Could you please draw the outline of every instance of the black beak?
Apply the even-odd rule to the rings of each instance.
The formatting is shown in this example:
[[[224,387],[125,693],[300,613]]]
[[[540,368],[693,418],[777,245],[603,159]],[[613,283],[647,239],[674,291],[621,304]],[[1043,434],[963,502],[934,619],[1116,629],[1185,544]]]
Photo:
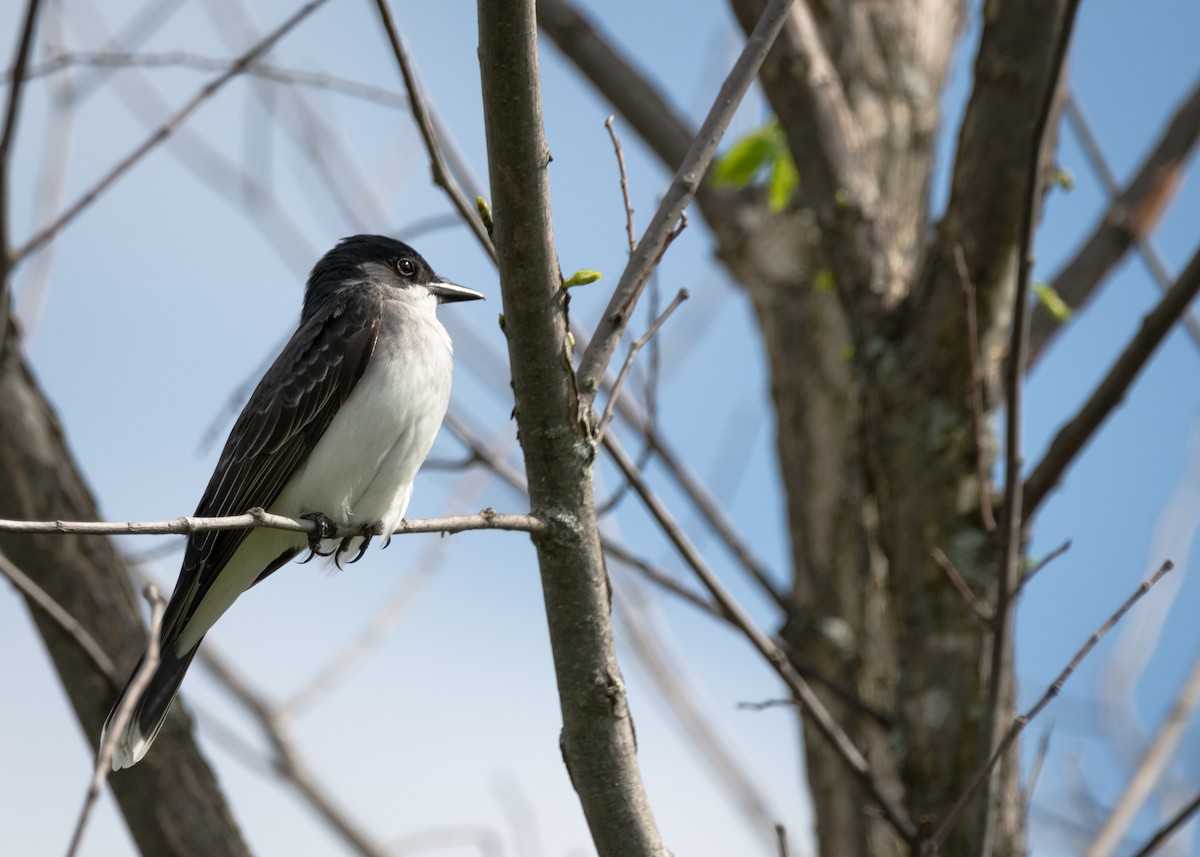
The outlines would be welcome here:
[[[428,285],[429,292],[437,298],[439,303],[444,303],[484,299],[484,295],[476,290],[447,281],[436,281]]]

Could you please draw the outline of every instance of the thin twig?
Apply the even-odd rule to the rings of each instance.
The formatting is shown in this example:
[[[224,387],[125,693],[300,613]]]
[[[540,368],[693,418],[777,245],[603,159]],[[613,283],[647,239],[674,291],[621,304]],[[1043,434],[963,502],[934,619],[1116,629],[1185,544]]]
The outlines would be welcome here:
[[[77,66],[93,66],[123,68],[151,68],[174,67],[206,71],[218,71],[226,69],[230,63],[229,59],[205,56],[186,51],[132,53],[111,51],[55,53],[45,60],[30,67],[27,78],[31,79],[52,74]],[[409,100],[403,93],[370,84],[328,74],[284,67],[267,63],[260,63],[245,71],[246,75],[265,79],[277,83],[325,90],[393,108],[408,108]]]
[[[1025,816],[1028,817],[1029,809],[1032,805],[1034,794],[1048,754],[1053,724],[1044,731],[1039,740],[1027,780],[1025,791]]]
[[[72,857],[77,853],[92,810],[109,773],[113,755],[124,731],[134,713],[134,709],[141,694],[148,685],[160,662],[159,637],[165,603],[154,584],[148,584],[142,592],[151,606],[151,620],[147,640],[146,653],[105,733],[105,739],[99,750],[92,777],[66,855]]]
[[[971,410],[975,449],[976,475],[980,513],[985,530],[989,533],[996,531],[996,523],[993,512],[987,464],[985,458],[983,436],[984,428],[982,387],[983,381],[979,366],[979,344],[976,302],[976,291],[968,270],[961,244],[955,243],[954,254],[964,296],[967,333],[967,347],[971,385]]]
[[[428,154],[434,182],[445,191],[461,218],[467,223],[481,246],[493,261],[497,260],[495,247],[473,203],[467,200],[448,169],[439,144],[435,127],[403,44],[388,7],[387,0],[376,0],[376,6],[404,81],[412,113]]]
[[[1186,804],[1165,824],[1161,827],[1133,857],[1148,857],[1153,854],[1200,810],[1200,793],[1198,793]]]
[[[12,68],[12,77],[5,111],[3,129],[0,133],[0,341],[5,335],[11,303],[8,292],[11,270],[16,265],[16,257],[10,254],[9,231],[9,163],[17,126],[29,58],[33,45],[33,39],[41,0],[29,0],[26,6],[25,15]]]
[[[631,202],[628,178],[622,146],[614,128],[614,115],[609,115],[604,123],[612,141],[618,165],[621,189],[624,205],[629,250],[631,255],[635,252],[637,245],[634,228],[634,210]]]
[[[1193,719],[1200,700],[1200,658],[1195,658],[1188,676],[1162,724],[1146,747],[1123,792],[1112,808],[1085,853],[1085,857],[1107,857],[1113,853],[1154,789],[1160,782],[1169,764],[1177,758],[1177,749]]]
[[[670,186],[630,259],[590,342],[581,359],[577,377],[581,398],[588,404],[594,399],[619,340],[631,316],[634,307],[674,227],[700,185],[727,126],[785,21],[793,0],[771,0],[748,39],[740,56],[723,84],[700,130],[694,139]]]
[[[1026,517],[1023,507],[1022,457],[1023,385],[1029,344],[1030,294],[1033,259],[1033,236],[1040,206],[1041,166],[1048,125],[1080,0],[1067,0],[1059,31],[1055,34],[1048,75],[1035,118],[1027,160],[1018,245],[1018,271],[1013,303],[1013,316],[1005,394],[1006,402],[1004,525],[1001,535],[993,625],[992,652],[987,692],[987,702],[992,721],[988,726],[990,744],[994,749],[1001,722],[1006,684],[1012,681],[1012,645],[1014,605],[1019,587]],[[985,808],[984,835],[990,841],[997,817],[996,801],[989,798]]]
[[[869,763],[829,712],[824,704],[794,667],[783,650],[750,619],[707,565],[656,495],[649,488],[626,453],[615,442],[607,446],[614,459],[655,520],[720,608],[774,669],[799,701],[809,721],[821,734],[895,830],[906,842],[915,843],[918,834],[917,827],[883,791],[873,775]]]
[[[1025,713],[1014,718],[987,761],[976,773],[949,813],[939,824],[934,833],[926,842],[922,854],[935,854],[961,815],[1001,758],[1025,728],[1060,692],[1065,683],[1096,645],[1153,586],[1175,566],[1167,559],[1151,577],[1141,583],[1119,608],[1093,633],[1036,703]]]
[[[931,552],[933,559],[942,567],[951,583],[974,613],[985,622],[990,622],[994,617],[991,609],[977,597],[956,566],[940,548],[936,547]]]
[[[266,528],[310,534],[319,531],[314,521],[273,514],[256,507],[242,515],[219,517],[185,517],[153,522],[96,522],[0,520],[0,532],[109,535],[148,535],[189,534],[209,531]],[[408,520],[401,520],[393,535],[416,533],[454,533],[475,530],[514,530],[535,533],[544,531],[544,523],[535,516],[523,514],[501,514],[488,509],[475,514]],[[363,535],[362,527],[341,527],[329,538],[342,538]]]
[[[222,73],[207,84],[142,143],[117,164],[52,223],[37,232],[21,247],[12,254],[13,266],[51,240],[147,154],[168,138],[192,114],[226,84],[250,67],[292,29],[327,0],[310,0],[306,4],[264,38],[243,54]]]
[[[778,857],[790,857],[790,852],[787,835],[786,827],[782,824],[776,824],[775,829],[778,846]]]
[[[633,343],[618,375],[611,388],[604,412],[596,430],[598,439],[602,439],[608,425],[611,421],[621,388],[638,352],[649,342],[670,316],[690,295],[687,289],[680,289],[676,296],[668,306],[654,321],[644,335]]]
[[[1020,582],[1020,588],[1023,589],[1032,579],[1036,575],[1056,559],[1065,554],[1072,547],[1072,540],[1068,539],[1057,548],[1051,551],[1025,571]]]
[[[1124,397],[1128,390],[1200,290],[1200,249],[1192,257],[1184,271],[1151,312],[1144,317],[1141,326],[1078,412],[1058,431],[1042,459],[1031,472],[1025,485],[1030,516],[1037,509],[1084,447]]]
[[[199,650],[199,658],[211,672],[224,686],[257,720],[272,749],[271,765],[276,774],[293,785],[308,805],[361,857],[384,857],[388,852],[373,841],[335,802],[333,798],[310,773],[287,733],[286,719],[252,688],[209,643]]]
[[[32,580],[0,550],[0,573],[6,577],[28,598],[34,602],[68,634],[72,637],[99,670],[107,676],[113,685],[117,686],[124,677],[119,676],[111,659],[90,633],[61,605]]]

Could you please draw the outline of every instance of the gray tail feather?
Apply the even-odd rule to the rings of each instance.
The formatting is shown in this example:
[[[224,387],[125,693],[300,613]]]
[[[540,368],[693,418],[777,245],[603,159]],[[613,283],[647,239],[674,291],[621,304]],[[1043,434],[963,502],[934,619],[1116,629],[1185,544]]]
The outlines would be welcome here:
[[[148,684],[139,697],[130,720],[119,739],[112,760],[113,771],[134,765],[144,757],[166,718],[185,674],[198,650],[198,645],[182,656],[176,656],[170,644],[164,644],[160,662]],[[101,747],[117,711],[126,699],[133,679],[141,668],[145,659],[144,654],[126,686],[111,709],[105,723],[101,738]]]

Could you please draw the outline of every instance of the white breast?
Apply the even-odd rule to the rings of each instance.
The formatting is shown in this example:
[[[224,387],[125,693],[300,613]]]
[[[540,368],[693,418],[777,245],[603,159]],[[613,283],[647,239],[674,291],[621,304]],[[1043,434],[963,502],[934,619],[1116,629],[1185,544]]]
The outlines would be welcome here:
[[[300,471],[271,509],[291,516],[320,511],[340,524],[381,524],[383,533],[391,533],[404,515],[411,493],[412,481],[432,445],[447,408],[452,376],[452,351],[449,336],[434,314],[435,300],[432,296],[417,303],[386,302],[378,341],[366,371]]]

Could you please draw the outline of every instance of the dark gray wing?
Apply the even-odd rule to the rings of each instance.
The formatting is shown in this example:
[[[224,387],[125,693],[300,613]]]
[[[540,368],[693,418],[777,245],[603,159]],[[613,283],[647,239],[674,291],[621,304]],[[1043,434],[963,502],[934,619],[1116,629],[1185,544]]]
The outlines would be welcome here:
[[[242,514],[254,507],[269,507],[306,459],[364,373],[377,341],[381,312],[381,299],[365,290],[344,303],[335,303],[300,327],[262,379],[234,425],[207,488],[196,509],[195,516],[210,517]],[[189,537],[179,578],[164,618],[162,640],[176,638],[226,564],[249,534],[249,530],[199,532]]]

